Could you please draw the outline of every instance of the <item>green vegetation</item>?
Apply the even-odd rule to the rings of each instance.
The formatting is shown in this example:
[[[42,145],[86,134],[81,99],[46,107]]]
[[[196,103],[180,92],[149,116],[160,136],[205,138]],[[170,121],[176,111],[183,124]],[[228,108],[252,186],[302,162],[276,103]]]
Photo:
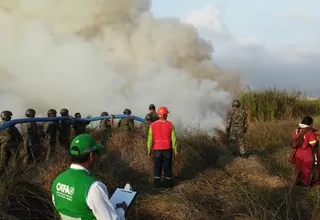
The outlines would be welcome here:
[[[128,219],[167,219],[178,220],[247,219],[258,220],[281,219],[320,219],[320,188],[309,189],[292,186],[293,168],[286,160],[290,151],[288,144],[297,125],[305,114],[313,116],[320,114],[320,105],[318,100],[307,100],[284,91],[268,90],[256,92],[250,91],[240,96],[251,116],[251,120],[246,141],[248,151],[251,155],[248,159],[238,158],[233,158],[226,146],[226,136],[224,132],[217,130],[218,136],[213,139],[206,134],[189,131],[179,137],[180,156],[174,164],[174,173],[177,184],[173,189],[167,190],[163,189],[159,190],[152,187],[152,162],[147,155],[145,135],[135,131],[130,139],[122,135],[115,130],[107,151],[102,157],[95,170],[96,175],[107,185],[111,195],[117,186],[123,186],[129,181],[134,188],[140,191],[140,195],[128,215]],[[1,175],[1,194],[2,202],[0,206],[2,219],[53,219],[54,211],[50,199],[50,191],[53,178],[69,166],[68,156],[60,149],[53,160],[37,167],[18,167]],[[98,140],[100,132],[90,131]],[[319,128],[320,120],[316,119],[315,127]],[[6,202],[10,196],[10,202]]]
[[[320,115],[320,99],[309,100],[308,98],[303,96],[300,92],[292,92],[290,93],[285,90],[270,89],[258,91],[252,91],[249,87],[248,90],[240,94],[240,98],[245,108],[249,112],[251,120],[264,121],[280,120],[289,119],[295,119],[303,117],[307,115],[317,116]]]

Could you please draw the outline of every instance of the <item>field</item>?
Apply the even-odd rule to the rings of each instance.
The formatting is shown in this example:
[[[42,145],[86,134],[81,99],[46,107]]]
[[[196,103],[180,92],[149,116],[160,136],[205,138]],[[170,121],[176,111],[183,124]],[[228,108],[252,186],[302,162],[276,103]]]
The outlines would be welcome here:
[[[311,189],[292,186],[293,167],[286,161],[290,151],[288,144],[297,125],[305,115],[320,116],[320,101],[303,99],[299,93],[290,94],[285,91],[278,91],[272,89],[258,92],[248,91],[240,95],[246,109],[250,116],[250,125],[246,139],[247,149],[250,155],[249,159],[233,158],[226,146],[226,134],[222,131],[216,130],[218,136],[213,139],[203,133],[188,131],[179,137],[180,157],[174,162],[174,170],[176,185],[173,189],[153,189],[152,184],[152,163],[147,155],[145,136],[136,130],[130,139],[115,131],[107,152],[102,156],[101,161],[97,166],[95,174],[106,183],[111,195],[117,186],[123,186],[129,181],[134,188],[140,192],[138,199],[128,214],[128,219],[170,219],[174,220],[197,219],[201,220],[212,219],[252,219],[256,220],[283,219],[320,219],[320,191],[316,188]],[[2,198],[0,205],[2,219],[54,219],[55,214],[50,199],[50,190],[51,184],[56,175],[68,167],[68,157],[62,151],[57,153],[56,157],[48,164],[43,164],[39,167],[23,167],[18,165],[2,174],[1,179],[0,194]],[[318,127],[320,120],[316,120],[314,127]]]

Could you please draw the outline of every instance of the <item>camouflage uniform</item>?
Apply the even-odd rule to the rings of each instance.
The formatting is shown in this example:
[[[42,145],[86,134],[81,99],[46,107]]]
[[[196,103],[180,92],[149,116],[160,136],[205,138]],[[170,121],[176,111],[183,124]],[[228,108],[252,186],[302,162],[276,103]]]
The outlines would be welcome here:
[[[238,150],[239,149],[241,156],[245,157],[245,134],[247,130],[248,126],[247,114],[245,110],[242,108],[240,108],[240,104],[241,105],[239,100],[234,100],[232,104],[233,108],[228,114],[226,122],[226,130],[229,136],[229,147],[233,150],[233,154],[237,154]]]
[[[90,121],[74,121],[73,124],[73,128],[75,132],[75,136],[79,136],[78,135],[86,133],[86,126],[90,124]],[[75,116],[75,118],[81,118],[81,114],[80,113],[76,113]]]
[[[0,142],[1,152],[0,159],[1,159],[0,163],[0,167],[2,168],[7,167],[10,161],[10,160],[14,162],[18,156],[19,154],[19,146],[22,142],[23,141],[22,136],[18,130],[14,125],[11,125],[11,126],[1,131],[0,132]],[[1,125],[11,120],[12,114],[10,111],[4,111],[1,113],[1,117],[3,121],[1,121]],[[15,165],[15,163],[12,164]]]
[[[130,118],[124,118],[120,119],[118,123],[118,127],[120,127],[120,131],[125,133],[129,133],[134,127],[134,121],[132,117],[128,117]],[[131,110],[127,109],[126,108],[123,112],[123,114],[127,115],[131,115]]]
[[[101,134],[101,144],[103,144],[105,146],[107,142],[111,136],[111,127],[112,129],[111,121],[108,119],[104,119],[102,120],[101,120],[99,125]],[[106,112],[102,112],[101,115],[102,116],[108,116],[110,115]]]
[[[159,117],[157,113],[156,114],[156,109],[154,105],[155,104],[150,104],[149,107],[149,111],[151,111],[147,114],[151,116],[151,122],[155,122],[155,121],[159,120]]]
[[[21,125],[22,135],[24,137],[24,149],[23,147],[24,153],[24,162],[26,163],[30,161],[32,158],[33,162],[35,162],[39,160],[41,155],[41,147],[40,143],[41,139],[39,133],[39,128],[37,123],[35,122],[31,122],[27,123],[24,123]],[[28,109],[26,112],[26,117],[31,118],[35,117],[36,113],[34,109]]]
[[[58,136],[60,145],[66,150],[69,151],[70,143],[70,136],[71,126],[73,122],[73,120],[71,119],[68,119],[60,121],[59,126],[59,134]],[[65,116],[69,116],[69,111],[66,109],[61,109],[60,113],[63,117]]]
[[[59,123],[56,121],[52,121],[54,122],[48,122],[44,123],[45,139],[45,160],[48,161],[49,159],[55,151],[55,150],[57,143],[57,136],[59,127]],[[49,118],[50,117],[56,117],[57,112],[53,109],[49,109],[47,114]]]
[[[148,113],[145,117],[145,122],[141,124],[140,128],[143,133],[143,134],[148,135],[149,129],[152,122],[152,116],[149,114]]]

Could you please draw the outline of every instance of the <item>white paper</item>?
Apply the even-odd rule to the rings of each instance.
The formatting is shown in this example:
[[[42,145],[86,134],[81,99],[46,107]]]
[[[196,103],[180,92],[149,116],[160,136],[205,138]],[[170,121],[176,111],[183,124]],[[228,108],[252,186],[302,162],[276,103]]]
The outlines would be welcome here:
[[[135,195],[138,193],[134,191],[129,191],[121,188],[117,188],[116,190],[111,197],[110,200],[114,207],[116,207],[116,203],[117,204],[124,202],[128,205],[126,206],[130,206],[130,205],[135,197]]]

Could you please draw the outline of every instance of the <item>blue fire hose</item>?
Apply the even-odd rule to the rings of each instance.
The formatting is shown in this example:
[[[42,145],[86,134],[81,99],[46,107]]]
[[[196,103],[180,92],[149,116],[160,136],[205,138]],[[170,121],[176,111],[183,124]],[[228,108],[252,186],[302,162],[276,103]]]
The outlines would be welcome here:
[[[65,116],[63,117],[43,117],[27,118],[17,119],[11,120],[5,123],[0,126],[0,131],[5,129],[13,125],[18,124],[32,122],[42,122],[59,121],[64,120],[71,119],[71,117]],[[72,120],[77,121],[96,121],[106,119],[111,119],[111,117],[109,116],[98,116],[100,117],[81,118],[73,118],[72,116]],[[122,115],[114,115],[113,118],[115,119],[119,119],[133,117],[134,119],[135,120],[143,123],[146,120],[142,118],[130,115],[120,114]]]

